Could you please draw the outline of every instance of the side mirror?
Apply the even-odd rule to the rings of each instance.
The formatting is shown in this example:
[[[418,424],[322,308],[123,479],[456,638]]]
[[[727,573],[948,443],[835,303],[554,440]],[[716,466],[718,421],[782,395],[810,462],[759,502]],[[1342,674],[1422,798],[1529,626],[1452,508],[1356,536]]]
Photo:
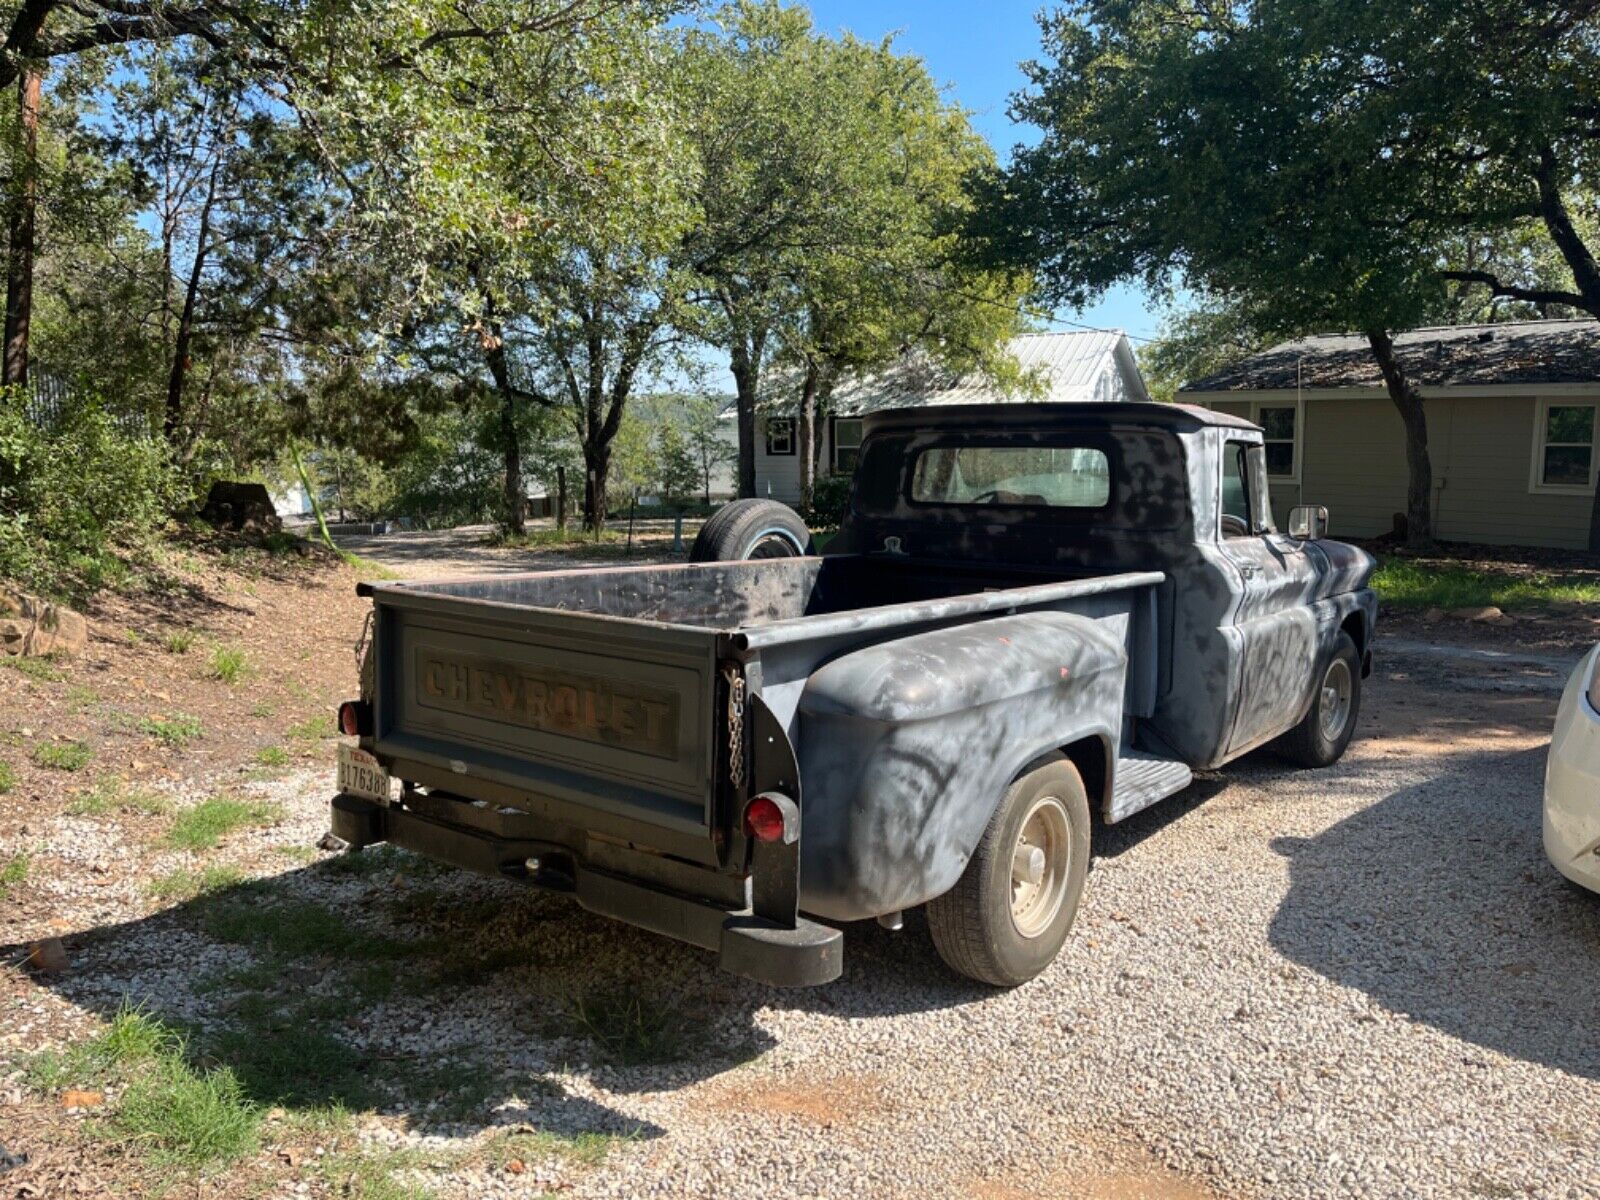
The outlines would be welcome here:
[[[1325,536],[1328,522],[1328,511],[1325,506],[1315,505],[1298,505],[1291,508],[1288,521],[1288,532],[1290,537],[1297,540],[1316,540]]]

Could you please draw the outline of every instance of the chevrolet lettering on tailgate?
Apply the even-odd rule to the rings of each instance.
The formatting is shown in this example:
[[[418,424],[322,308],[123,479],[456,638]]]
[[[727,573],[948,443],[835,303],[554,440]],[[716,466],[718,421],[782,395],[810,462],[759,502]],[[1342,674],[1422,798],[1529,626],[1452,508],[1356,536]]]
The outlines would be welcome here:
[[[671,692],[622,683],[604,677],[480,659],[458,657],[422,647],[417,651],[416,701],[423,706],[512,724],[551,734],[615,746],[658,757],[675,757],[678,720],[677,698]]]

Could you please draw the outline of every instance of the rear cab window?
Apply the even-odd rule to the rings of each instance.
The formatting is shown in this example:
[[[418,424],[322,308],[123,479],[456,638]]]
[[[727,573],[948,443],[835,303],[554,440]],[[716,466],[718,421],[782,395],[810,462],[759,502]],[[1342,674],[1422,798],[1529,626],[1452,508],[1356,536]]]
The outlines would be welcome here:
[[[988,505],[1099,509],[1108,503],[1111,491],[1110,462],[1104,449],[1078,445],[971,445],[932,447],[917,454],[912,469],[909,497],[914,504]]]

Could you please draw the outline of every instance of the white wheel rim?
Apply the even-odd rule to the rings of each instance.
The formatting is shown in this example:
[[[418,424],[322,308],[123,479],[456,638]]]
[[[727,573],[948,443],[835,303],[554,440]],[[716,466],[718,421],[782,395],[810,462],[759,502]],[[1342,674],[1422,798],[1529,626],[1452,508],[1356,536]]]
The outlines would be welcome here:
[[[1038,938],[1052,926],[1065,899],[1072,849],[1070,825],[1064,805],[1055,796],[1044,796],[1034,801],[1023,820],[1012,856],[1011,875],[1011,914],[1014,927],[1025,938]]]
[[[1349,717],[1353,687],[1352,676],[1348,663],[1342,658],[1337,658],[1329,665],[1321,685],[1319,700],[1321,733],[1328,742],[1335,742],[1341,736]]]

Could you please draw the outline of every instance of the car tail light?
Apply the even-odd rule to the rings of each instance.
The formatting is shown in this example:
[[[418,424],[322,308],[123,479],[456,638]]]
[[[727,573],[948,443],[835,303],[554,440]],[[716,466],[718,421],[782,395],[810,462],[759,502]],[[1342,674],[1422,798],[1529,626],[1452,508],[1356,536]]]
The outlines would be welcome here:
[[[764,794],[754,797],[746,806],[744,820],[746,833],[755,840],[766,842],[780,841],[783,837],[785,829],[785,815],[778,803],[770,796]]]
[[[337,727],[341,733],[351,736],[367,736],[373,732],[372,714],[370,704],[357,700],[348,700],[340,704],[337,715]]]

